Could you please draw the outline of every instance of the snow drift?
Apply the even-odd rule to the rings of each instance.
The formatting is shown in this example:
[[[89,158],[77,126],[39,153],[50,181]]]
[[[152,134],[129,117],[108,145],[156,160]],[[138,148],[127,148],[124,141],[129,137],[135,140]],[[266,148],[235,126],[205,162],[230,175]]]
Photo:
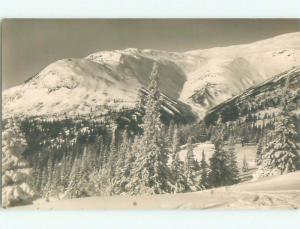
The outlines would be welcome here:
[[[299,209],[300,205],[300,172],[296,172],[283,175],[266,178],[260,181],[244,183],[232,186],[217,188],[198,192],[178,194],[170,194],[147,196],[120,196],[106,197],[108,196],[82,198],[67,200],[54,200],[47,203],[42,200],[38,200],[32,205],[10,208],[13,210],[36,209],[57,209],[79,209],[83,210],[100,209],[105,209],[109,210],[116,209],[130,209],[134,210],[143,209],[203,209],[257,209]]]

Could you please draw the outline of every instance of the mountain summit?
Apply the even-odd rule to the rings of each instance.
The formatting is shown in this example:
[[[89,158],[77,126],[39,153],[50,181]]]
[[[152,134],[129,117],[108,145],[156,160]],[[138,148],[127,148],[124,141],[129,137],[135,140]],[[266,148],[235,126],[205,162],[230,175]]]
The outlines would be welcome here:
[[[194,111],[202,118],[206,111],[216,105],[275,75],[300,64],[300,32],[277,36],[273,38],[248,44],[197,50],[181,53],[146,49],[142,50],[131,48],[123,50],[107,51],[98,52],[81,59],[67,59],[59,60],[49,65],[35,76],[18,86],[3,91],[3,110],[4,118],[16,115],[29,116],[63,114],[69,115],[84,114],[100,111],[104,105],[117,109],[121,107],[131,107],[135,106],[139,89],[146,86],[149,81],[148,77],[154,62],[158,62],[159,70],[161,91],[173,100],[178,100],[191,106]]]

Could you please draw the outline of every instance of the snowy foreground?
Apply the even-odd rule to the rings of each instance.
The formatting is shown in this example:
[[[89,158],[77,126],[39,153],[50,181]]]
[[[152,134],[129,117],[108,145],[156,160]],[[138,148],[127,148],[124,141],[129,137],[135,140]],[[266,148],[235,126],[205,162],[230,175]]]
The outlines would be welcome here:
[[[38,200],[32,205],[10,208],[13,210],[32,210],[37,209],[52,210],[59,209],[86,210],[101,209],[105,210],[116,209],[129,209],[133,210],[138,209],[300,209],[300,172],[295,172],[284,175],[268,178],[253,182],[248,182],[229,187],[225,187],[197,192],[171,195],[171,194],[150,196],[136,196],[92,197],[67,200],[54,200],[47,203],[42,200]]]

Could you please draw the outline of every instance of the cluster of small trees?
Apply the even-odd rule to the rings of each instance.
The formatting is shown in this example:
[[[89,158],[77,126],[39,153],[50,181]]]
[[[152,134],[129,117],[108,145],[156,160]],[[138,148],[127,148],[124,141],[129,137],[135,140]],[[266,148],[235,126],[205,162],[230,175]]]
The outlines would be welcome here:
[[[259,176],[266,176],[294,171],[299,169],[299,161],[298,150],[295,139],[297,134],[293,120],[286,108],[278,117],[274,117],[274,123],[270,126],[256,127],[246,120],[243,124],[237,123],[222,124],[221,122],[214,126],[205,126],[203,122],[199,125],[179,126],[171,121],[167,128],[162,122],[160,115],[161,101],[159,88],[158,69],[156,63],[151,73],[150,82],[143,107],[144,116],[141,124],[135,125],[144,131],[133,131],[129,128],[118,129],[120,125],[110,122],[111,127],[107,128],[107,123],[101,127],[91,120],[74,122],[68,119],[57,122],[38,122],[28,121],[22,123],[21,128],[29,145],[25,151],[24,156],[32,155],[28,158],[33,168],[33,186],[36,192],[47,199],[51,196],[70,198],[97,195],[124,195],[178,193],[202,190],[207,188],[231,185],[239,182],[239,171],[235,149],[235,141],[239,136],[241,141],[249,142],[254,140],[258,142],[257,156],[258,172]],[[201,162],[197,161],[194,156],[193,141],[199,142],[209,140],[214,143],[214,151],[208,163],[203,152]],[[186,155],[184,159],[180,157],[182,144],[186,144]],[[249,167],[245,156],[241,170],[246,172]],[[7,184],[8,177],[4,178]],[[225,148],[224,142],[228,143]]]
[[[135,132],[128,128],[123,128],[121,133],[118,123],[110,123],[110,128],[97,126],[93,120],[86,123],[79,121],[74,123],[67,119],[63,122],[23,122],[21,128],[30,146],[24,151],[24,156],[32,155],[28,158],[33,168],[33,186],[36,193],[47,199],[52,196],[60,198],[73,198],[97,195],[127,195],[150,194],[177,193],[196,191],[214,187],[231,185],[239,182],[239,171],[235,149],[235,141],[238,136],[247,136],[253,139],[259,139],[256,159],[259,167],[258,172],[259,176],[266,176],[294,171],[299,169],[299,161],[298,148],[295,140],[297,133],[290,113],[285,108],[279,116],[274,118],[273,130],[247,125],[231,125],[225,125],[220,122],[214,126],[206,127],[202,122],[198,128],[194,125],[186,126],[179,126],[171,121],[167,127],[163,124],[160,115],[161,101],[159,88],[158,67],[155,63],[151,73],[150,82],[143,109],[144,115],[141,125],[142,132]],[[214,143],[214,151],[208,163],[203,150],[201,161],[196,161],[192,141],[201,142],[209,139]],[[249,167],[245,156],[241,170],[246,173]],[[14,184],[7,172],[4,181],[6,185]],[[185,159],[182,158],[181,144],[185,144],[186,154]],[[5,151],[10,152],[9,143]],[[50,141],[46,136],[51,136]],[[224,142],[228,143],[225,148]],[[39,153],[30,154],[34,151]]]
[[[299,169],[300,167],[299,147],[296,145],[297,133],[295,123],[295,117],[288,109],[288,102],[287,104],[288,96],[289,78],[287,78],[285,88],[283,92],[281,103],[283,108],[281,113],[274,117],[274,130],[267,132],[261,139],[258,145],[256,159],[258,167],[258,170],[255,177],[260,177],[276,175],[280,175],[286,173],[293,172]]]
[[[238,182],[238,171],[233,139],[231,139],[229,149],[225,151],[220,137],[215,140],[215,151],[208,165],[203,151],[200,163],[194,157],[192,137],[188,137],[186,147],[186,157],[182,161],[179,154],[181,142],[180,131],[177,125],[172,122],[166,130],[160,119],[160,97],[157,65],[154,65],[151,75],[151,81],[148,90],[145,107],[145,113],[142,125],[143,133],[139,135],[132,135],[126,128],[120,138],[116,133],[117,124],[112,127],[112,137],[108,146],[101,137],[97,138],[97,144],[84,144],[81,148],[77,147],[65,152],[61,158],[52,157],[50,152],[46,165],[41,171],[40,166],[36,166],[36,178],[35,186],[45,198],[55,195],[71,198],[94,195],[123,195],[176,193],[201,190],[207,188],[233,184]]]
[[[295,171],[300,168],[299,161],[299,149],[296,143],[297,134],[294,123],[294,118],[287,112],[283,111],[282,113],[277,116],[274,125],[275,127],[273,131],[269,131],[260,141],[258,145],[256,157],[256,161],[258,166],[258,171],[256,175],[260,177],[265,176],[279,175]]]

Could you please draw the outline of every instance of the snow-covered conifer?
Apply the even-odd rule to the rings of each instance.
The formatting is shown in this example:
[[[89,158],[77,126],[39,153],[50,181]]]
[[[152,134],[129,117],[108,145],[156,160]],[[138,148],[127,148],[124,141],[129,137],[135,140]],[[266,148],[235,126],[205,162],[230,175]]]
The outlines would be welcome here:
[[[84,188],[85,188],[82,184],[81,164],[81,160],[79,158],[75,158],[70,176],[69,183],[67,189],[65,193],[65,197],[68,198],[75,198],[82,197],[87,195]]]
[[[180,147],[179,143],[180,143],[179,135],[177,127],[176,127],[174,131],[172,143],[172,150],[171,154],[172,158],[171,167],[171,171],[174,181],[174,188],[173,192],[176,193],[185,192],[187,189],[188,191],[188,186],[186,178],[184,175],[184,165],[182,161],[180,161],[179,155]]]
[[[215,187],[228,185],[232,184],[231,179],[231,174],[229,165],[228,160],[228,156],[226,152],[223,148],[222,140],[219,138],[217,138],[214,143],[215,149],[213,154],[211,158],[210,159],[210,166],[209,181],[210,185],[211,185]]]
[[[119,148],[118,159],[116,165],[116,172],[115,177],[114,192],[115,194],[119,194],[125,192],[125,187],[126,183],[124,179],[125,173],[124,175],[125,169],[125,165],[128,152],[129,154],[130,146],[129,139],[128,130],[125,130],[123,133],[122,142]]]
[[[204,149],[202,153],[202,158],[200,162],[200,182],[199,187],[200,185],[201,189],[205,189],[209,187],[209,182],[208,178],[209,170],[209,166],[206,161],[205,156]]]
[[[189,187],[192,191],[196,191],[199,188],[197,182],[196,183],[197,169],[199,172],[199,166],[197,162],[194,157],[193,146],[192,141],[192,137],[189,137],[187,141],[187,146],[186,144],[187,152],[184,164],[184,168],[185,172],[184,173]]]
[[[145,108],[144,122],[143,129],[144,127],[144,132],[140,142],[140,149],[133,167],[129,187],[135,188],[130,192],[133,194],[137,194],[141,193],[146,194],[155,194],[171,192],[172,183],[172,179],[169,168],[167,164],[168,158],[168,150],[164,139],[161,135],[160,106],[160,98],[158,74],[158,65],[155,63],[152,70],[150,78],[149,93],[147,97]]]
[[[296,136],[297,134],[293,120],[293,117],[287,113],[283,113],[276,117],[275,126],[275,130],[271,132],[272,136],[272,140],[268,143],[264,149],[262,157],[262,162],[258,169],[259,176],[267,176],[278,175],[295,171],[299,169],[299,149],[296,143]]]
[[[261,165],[262,161],[262,160],[264,149],[267,144],[265,135],[263,135],[259,140],[258,142],[256,154],[256,162],[257,166]]]
[[[266,147],[264,149],[262,158],[262,162],[258,169],[256,176],[266,176],[279,175],[295,171],[299,169],[299,149],[296,143],[296,138],[297,134],[294,121],[294,117],[289,111],[287,106],[289,98],[288,90],[289,86],[289,78],[287,78],[281,101],[282,105],[282,112],[276,117],[274,116],[275,120],[274,125],[274,130],[269,132],[268,137],[270,140]]]
[[[174,120],[172,119],[168,127],[167,134],[167,142],[169,146],[172,146],[174,131],[175,131],[175,127]]]
[[[114,123],[112,129],[112,137],[109,151],[108,166],[109,173],[110,179],[114,179],[116,167],[116,165],[118,158],[118,153],[116,144],[116,134],[117,124]]]
[[[24,159],[22,155],[26,147],[26,142],[19,129],[16,124],[17,120],[9,120],[7,125],[3,128],[2,137],[2,203],[4,207],[7,207],[19,204],[26,203],[30,203],[35,196],[35,190],[33,186],[32,174],[32,170],[29,165]]]
[[[237,161],[237,156],[235,150],[235,143],[233,137],[231,137],[229,138],[228,147],[228,156],[229,170],[231,174],[230,178],[231,180],[231,184],[233,184],[238,183],[239,179],[239,171]]]
[[[48,200],[50,196],[52,190],[53,174],[53,159],[51,155],[51,153],[48,158],[47,169],[47,182],[44,188],[43,192],[43,196]]]

